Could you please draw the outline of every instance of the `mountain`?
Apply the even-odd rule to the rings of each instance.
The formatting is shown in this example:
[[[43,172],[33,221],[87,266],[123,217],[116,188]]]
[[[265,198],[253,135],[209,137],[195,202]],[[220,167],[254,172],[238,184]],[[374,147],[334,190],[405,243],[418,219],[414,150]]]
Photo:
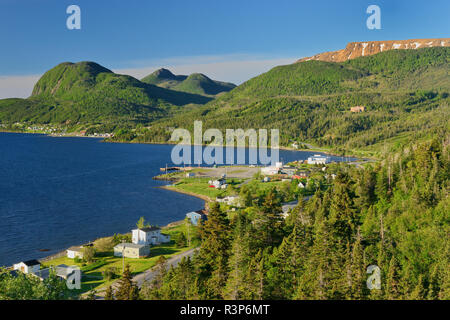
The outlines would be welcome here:
[[[141,79],[141,81],[150,84],[156,85],[160,85],[164,87],[171,86],[173,86],[181,82],[187,78],[187,76],[181,75],[174,75],[170,70],[163,68],[157,70],[151,74]]]
[[[382,41],[352,42],[348,43],[345,49],[329,52],[322,53],[309,57],[300,59],[298,62],[302,62],[312,60],[316,60],[332,62],[342,62],[364,56],[368,56],[387,51],[397,49],[414,49],[436,47],[450,47],[450,38],[440,38],[438,39],[422,39],[402,40]]]
[[[180,106],[192,103],[200,104],[208,102],[210,98],[199,95],[170,90],[142,82],[130,76],[116,74],[104,67],[94,62],[82,62],[76,63],[66,62],[60,64],[48,71],[39,79],[34,88],[31,97],[27,99],[10,99],[0,100],[0,121],[8,123],[15,122],[48,123],[79,122],[83,123],[100,122],[148,122],[166,115],[176,106]]]
[[[288,146],[293,141],[307,142],[339,152],[343,150],[363,150],[368,153],[379,152],[385,144],[394,144],[423,136],[434,130],[447,130],[448,125],[450,82],[450,47],[436,47],[413,50],[392,50],[339,63],[313,60],[277,67],[248,81],[205,105],[167,119],[158,120],[154,127],[164,128],[177,127],[191,129],[194,120],[202,119],[204,128],[216,128],[220,129],[233,128],[279,128],[281,145]],[[355,106],[365,106],[364,112],[354,114],[349,110]]]
[[[188,76],[184,75],[175,75],[167,69],[161,68],[140,80],[149,84],[157,85],[161,87],[184,92],[209,96],[213,96],[223,92],[228,92],[237,86],[231,83],[230,83],[213,80],[201,73],[194,73]]]

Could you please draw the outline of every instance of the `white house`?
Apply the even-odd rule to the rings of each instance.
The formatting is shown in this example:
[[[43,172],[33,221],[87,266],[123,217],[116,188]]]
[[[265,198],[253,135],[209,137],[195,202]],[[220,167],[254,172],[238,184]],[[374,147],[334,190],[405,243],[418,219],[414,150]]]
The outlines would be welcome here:
[[[186,177],[188,178],[191,177],[195,177],[195,173],[191,172],[187,172],[189,173],[186,173]]]
[[[83,258],[83,247],[81,246],[72,246],[66,250],[68,259],[69,258],[74,259],[77,257],[81,259]]]
[[[121,257],[123,256],[127,258],[142,258],[146,257],[150,255],[150,247],[149,245],[130,243],[120,243],[114,247],[114,256]]]
[[[146,228],[140,228],[132,230],[132,243],[142,245],[157,245],[157,244],[170,242],[170,235],[165,235],[161,233],[161,229],[158,227],[148,227]]]
[[[222,178],[217,180],[212,180],[208,181],[209,185],[213,186],[214,188],[219,189],[225,188],[227,187],[222,187],[226,185],[226,179],[224,178]]]
[[[327,156],[318,155],[314,155],[314,156],[309,157],[307,161],[309,165],[310,164],[326,164],[330,162],[331,160],[331,158]]]
[[[29,274],[33,274],[37,273],[40,269],[40,262],[36,260],[27,260],[29,261],[24,261],[13,265],[13,269],[15,270],[19,270],[24,273]]]
[[[220,203],[224,203],[228,205],[242,206],[241,205],[240,201],[240,197],[238,196],[227,196],[223,198],[216,198],[216,201]]]

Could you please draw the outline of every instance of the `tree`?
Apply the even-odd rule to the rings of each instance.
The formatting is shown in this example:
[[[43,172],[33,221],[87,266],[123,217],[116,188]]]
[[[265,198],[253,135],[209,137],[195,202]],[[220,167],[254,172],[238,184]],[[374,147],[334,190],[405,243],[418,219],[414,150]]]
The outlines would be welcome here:
[[[89,263],[91,263],[95,260],[95,256],[96,252],[94,248],[95,247],[90,246],[86,246],[84,247],[83,248],[83,260]]]
[[[386,285],[385,298],[389,300],[394,300],[399,298],[400,292],[399,283],[398,264],[396,259],[393,255],[390,261],[386,282]]]
[[[221,297],[222,289],[225,285],[226,281],[228,258],[230,254],[230,226],[229,221],[225,213],[220,208],[219,204],[215,202],[216,203],[211,204],[208,219],[205,224],[201,226],[200,231],[202,242],[199,253],[200,269],[201,277],[208,278],[209,285],[208,289],[210,298],[217,298]]]
[[[105,295],[105,300],[114,300],[113,289],[112,291],[112,287],[111,285],[107,287]]]
[[[264,200],[259,209],[257,220],[255,223],[257,230],[257,237],[260,242],[262,247],[267,246],[269,247],[278,245],[282,239],[282,232],[283,220],[280,213],[282,212],[281,207],[281,200],[275,188],[272,188],[267,194],[264,198]]]
[[[186,247],[187,243],[187,240],[185,235],[184,232],[180,232],[177,236],[176,239],[176,243],[177,247],[182,248],[182,247]]]
[[[148,300],[158,300],[163,298],[160,290],[164,283],[164,279],[167,273],[167,260],[164,256],[160,256],[157,262],[155,267],[154,267],[156,275],[151,282],[146,281],[143,286],[140,292],[142,298]]]
[[[132,277],[130,269],[130,266],[127,264],[121,278],[118,282],[118,288],[115,295],[117,300],[137,300],[139,297],[139,290],[135,283],[132,281]]]
[[[136,226],[139,230],[140,229],[146,228],[152,226],[147,222],[146,222],[144,217],[142,215],[142,218],[141,216],[136,224]]]

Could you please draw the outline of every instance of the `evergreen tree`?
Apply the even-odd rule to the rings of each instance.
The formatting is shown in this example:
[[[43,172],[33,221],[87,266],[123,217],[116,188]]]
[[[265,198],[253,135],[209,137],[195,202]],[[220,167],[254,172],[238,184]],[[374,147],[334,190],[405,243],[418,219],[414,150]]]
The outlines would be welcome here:
[[[111,285],[107,287],[105,294],[105,300],[114,300],[113,289],[112,291],[112,287]]]
[[[226,215],[220,208],[219,203],[212,203],[210,209],[208,219],[200,230],[202,242],[200,249],[198,258],[201,278],[209,283],[207,293],[208,297],[213,298],[220,298],[222,294],[222,290],[226,284],[231,241],[230,236],[230,226],[229,221]]]
[[[135,283],[133,282],[131,272],[128,263],[125,267],[125,269],[121,278],[118,282],[118,288],[115,295],[117,300],[137,300],[139,297],[139,290]]]
[[[385,298],[389,300],[395,300],[399,298],[400,292],[399,283],[398,264],[396,259],[393,255],[390,261],[386,281]]]

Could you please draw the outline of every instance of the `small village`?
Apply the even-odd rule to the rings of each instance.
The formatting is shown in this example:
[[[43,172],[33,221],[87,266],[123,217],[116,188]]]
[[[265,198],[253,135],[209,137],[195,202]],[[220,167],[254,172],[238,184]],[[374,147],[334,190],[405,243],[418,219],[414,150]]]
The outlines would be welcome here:
[[[327,173],[332,157],[321,155],[314,155],[305,160],[300,160],[285,164],[276,161],[275,165],[263,167],[251,166],[241,166],[170,168],[160,168],[166,173],[154,179],[166,179],[168,175],[174,184],[164,187],[169,190],[190,194],[205,199],[205,207],[186,213],[185,221],[180,221],[167,228],[145,225],[143,220],[128,234],[99,239],[82,245],[69,247],[64,251],[50,257],[39,260],[34,259],[18,262],[8,269],[11,276],[17,276],[19,272],[45,280],[52,274],[65,281],[78,270],[80,270],[83,287],[78,293],[85,293],[91,290],[100,289],[113,282],[120,274],[120,266],[124,269],[125,263],[130,264],[135,275],[152,268],[157,257],[163,254],[168,257],[195,247],[198,242],[192,240],[198,227],[208,219],[209,202],[216,202],[231,215],[237,210],[245,207],[245,203],[239,193],[239,188],[245,185],[255,186],[259,188],[280,187],[287,184],[294,186],[299,197],[306,201],[328,179],[335,179],[335,173]],[[282,211],[278,214],[286,220],[290,212],[298,203],[298,199],[293,199],[282,204]]]

